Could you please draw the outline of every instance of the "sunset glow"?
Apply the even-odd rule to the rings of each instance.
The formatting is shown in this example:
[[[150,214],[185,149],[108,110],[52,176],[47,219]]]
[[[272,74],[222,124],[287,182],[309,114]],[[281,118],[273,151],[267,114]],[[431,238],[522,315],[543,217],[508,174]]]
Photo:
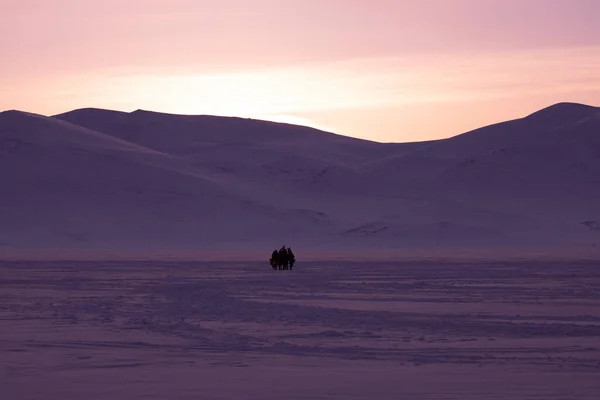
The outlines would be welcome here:
[[[594,1],[427,1],[421,2],[348,0],[344,2],[272,0],[208,2],[179,0],[166,2],[157,0],[103,1],[29,1],[0,0],[2,62],[0,66],[0,109],[19,109],[48,115],[86,106],[132,111],[139,108],[170,113],[230,115],[309,125],[347,135],[382,141],[409,141],[445,137],[502,120],[516,118],[556,102],[569,101],[600,105],[600,30],[591,15],[600,15],[600,4]]]

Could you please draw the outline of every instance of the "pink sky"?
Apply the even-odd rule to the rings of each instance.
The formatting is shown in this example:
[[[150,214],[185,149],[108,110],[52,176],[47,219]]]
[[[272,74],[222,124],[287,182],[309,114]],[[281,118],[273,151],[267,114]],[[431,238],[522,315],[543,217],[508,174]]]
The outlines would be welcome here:
[[[571,101],[600,106],[600,0],[231,0],[0,0],[0,110],[17,109],[49,115],[83,107],[97,107],[130,111],[140,108],[173,113],[232,115],[302,123],[347,135],[382,141],[412,141],[451,136],[487,124],[522,116],[556,102]]]

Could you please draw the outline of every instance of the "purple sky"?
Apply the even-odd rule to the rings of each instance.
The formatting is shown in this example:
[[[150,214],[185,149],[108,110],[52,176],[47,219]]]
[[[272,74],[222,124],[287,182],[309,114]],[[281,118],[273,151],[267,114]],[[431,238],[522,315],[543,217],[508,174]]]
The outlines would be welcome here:
[[[0,0],[0,108],[51,114],[89,106],[129,111],[140,108],[165,112],[234,115],[302,123],[349,135],[384,141],[407,141],[451,136],[479,126],[521,116],[561,100],[600,105],[600,1],[592,0],[258,0],[51,0]]]

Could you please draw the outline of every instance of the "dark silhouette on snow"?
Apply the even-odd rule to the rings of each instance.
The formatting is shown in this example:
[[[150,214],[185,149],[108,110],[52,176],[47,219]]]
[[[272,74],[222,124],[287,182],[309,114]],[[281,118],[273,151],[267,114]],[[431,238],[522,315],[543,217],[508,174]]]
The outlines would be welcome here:
[[[279,269],[282,270],[287,270],[288,268],[288,256],[287,251],[285,245],[279,249],[278,256],[278,261]]]
[[[288,260],[289,264],[289,268],[291,271],[295,262],[295,256],[292,251],[292,249],[288,247],[287,250]]]
[[[291,248],[287,248],[284,244],[279,250],[274,250],[271,255],[269,262],[271,266],[274,270],[285,270],[292,269],[296,260]]]
[[[278,251],[276,250],[275,249],[272,253],[270,260],[270,264],[274,270],[276,270],[278,266]]]

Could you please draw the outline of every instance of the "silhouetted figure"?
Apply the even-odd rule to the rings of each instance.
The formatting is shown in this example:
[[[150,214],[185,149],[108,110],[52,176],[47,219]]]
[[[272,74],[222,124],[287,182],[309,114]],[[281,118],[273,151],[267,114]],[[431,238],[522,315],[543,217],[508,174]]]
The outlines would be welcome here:
[[[270,264],[274,270],[276,270],[278,266],[278,251],[276,250],[275,249],[272,253],[270,260]]]
[[[287,251],[284,245],[279,249],[278,256],[278,261],[279,269],[282,270],[287,270],[288,268],[288,258]]]
[[[288,247],[287,249],[287,253],[289,265],[289,268],[291,271],[295,262],[295,256],[292,251],[292,249]]]

